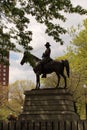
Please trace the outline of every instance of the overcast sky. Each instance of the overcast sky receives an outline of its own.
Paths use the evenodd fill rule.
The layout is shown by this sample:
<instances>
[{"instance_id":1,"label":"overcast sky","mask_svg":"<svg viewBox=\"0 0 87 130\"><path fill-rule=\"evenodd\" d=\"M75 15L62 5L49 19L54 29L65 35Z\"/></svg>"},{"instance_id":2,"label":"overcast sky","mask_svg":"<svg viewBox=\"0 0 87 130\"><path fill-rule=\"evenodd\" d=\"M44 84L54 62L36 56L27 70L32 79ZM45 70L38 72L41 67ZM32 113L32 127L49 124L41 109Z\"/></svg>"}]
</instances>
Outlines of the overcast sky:
<instances>
[{"instance_id":1,"label":"overcast sky","mask_svg":"<svg viewBox=\"0 0 87 130\"><path fill-rule=\"evenodd\" d=\"M59 43L55 43L55 42L52 37L48 37L47 34L44 33L45 29L46 28L42 25L38 23L36 23L36 22L32 17L31 20L31 25L30 23L29 27L33 32L33 41L31 42L31 46L32 45L34 49L33 49L32 53L40 58L41 58L42 54L43 53L45 49L44 45L46 42L50 42L51 46L51 57L54 59L56 57L63 55L65 50L66 50L66 48L69 44L70 40L69 36L67 34L62 36L63 41L64 39L64 44L62 47ZM29 64L25 64L22 66L21 67L20 62L22 58L23 54L21 53L10 52L10 63L9 80L10 84L16 81L17 80L33 80L31 81L35 82L35 75L33 71L31 66ZM67 21L64 23L59 23L62 24L62 27L69 28L72 26L75 26L76 28L77 25L82 23L82 20L86 18L86 16L81 16L77 14L69 14L64 16L66 16L67 17ZM71 0L73 5L75 5L75 6L79 4L80 5L84 8L87 9L87 0Z\"/></svg>"}]
</instances>

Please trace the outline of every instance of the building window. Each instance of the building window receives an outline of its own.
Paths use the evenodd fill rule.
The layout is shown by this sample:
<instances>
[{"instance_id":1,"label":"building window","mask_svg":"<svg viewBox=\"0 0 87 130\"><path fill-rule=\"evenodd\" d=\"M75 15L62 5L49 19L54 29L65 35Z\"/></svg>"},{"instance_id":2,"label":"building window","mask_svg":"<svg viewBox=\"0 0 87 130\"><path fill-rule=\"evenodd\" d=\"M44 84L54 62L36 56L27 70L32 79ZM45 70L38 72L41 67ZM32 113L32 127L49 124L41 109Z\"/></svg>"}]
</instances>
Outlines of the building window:
<instances>
[{"instance_id":1,"label":"building window","mask_svg":"<svg viewBox=\"0 0 87 130\"><path fill-rule=\"evenodd\" d=\"M6 73L3 73L3 76L6 76Z\"/></svg>"},{"instance_id":2,"label":"building window","mask_svg":"<svg viewBox=\"0 0 87 130\"><path fill-rule=\"evenodd\" d=\"M3 86L7 86L9 84L9 66L5 65L5 64L3 64L2 62L0 62L0 84L2 84ZM9 61L9 52L7 52L6 57L4 57L7 60ZM0 58L2 58L2 55L0 54ZM1 59L0 59L1 60Z\"/></svg>"},{"instance_id":3,"label":"building window","mask_svg":"<svg viewBox=\"0 0 87 130\"><path fill-rule=\"evenodd\" d=\"M6 72L6 69L3 69L3 72Z\"/></svg>"},{"instance_id":4,"label":"building window","mask_svg":"<svg viewBox=\"0 0 87 130\"><path fill-rule=\"evenodd\" d=\"M6 85L6 82L3 82L3 85Z\"/></svg>"},{"instance_id":5,"label":"building window","mask_svg":"<svg viewBox=\"0 0 87 130\"><path fill-rule=\"evenodd\" d=\"M3 77L3 81L7 80L5 79L7 78Z\"/></svg>"},{"instance_id":6,"label":"building window","mask_svg":"<svg viewBox=\"0 0 87 130\"><path fill-rule=\"evenodd\" d=\"M6 65L4 65L3 68L6 68Z\"/></svg>"}]
</instances>

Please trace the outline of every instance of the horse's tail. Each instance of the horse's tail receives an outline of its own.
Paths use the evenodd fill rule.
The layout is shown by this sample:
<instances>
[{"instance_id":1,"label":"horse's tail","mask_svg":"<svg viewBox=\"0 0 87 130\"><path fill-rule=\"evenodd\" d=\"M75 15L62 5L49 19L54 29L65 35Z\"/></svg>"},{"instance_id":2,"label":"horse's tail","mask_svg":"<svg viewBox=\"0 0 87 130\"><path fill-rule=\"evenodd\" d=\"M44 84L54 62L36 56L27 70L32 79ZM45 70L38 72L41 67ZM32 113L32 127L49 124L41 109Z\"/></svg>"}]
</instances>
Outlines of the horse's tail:
<instances>
[{"instance_id":1,"label":"horse's tail","mask_svg":"<svg viewBox=\"0 0 87 130\"><path fill-rule=\"evenodd\" d=\"M67 75L69 78L70 70L69 64L68 60L64 60L64 64L66 68Z\"/></svg>"}]
</instances>

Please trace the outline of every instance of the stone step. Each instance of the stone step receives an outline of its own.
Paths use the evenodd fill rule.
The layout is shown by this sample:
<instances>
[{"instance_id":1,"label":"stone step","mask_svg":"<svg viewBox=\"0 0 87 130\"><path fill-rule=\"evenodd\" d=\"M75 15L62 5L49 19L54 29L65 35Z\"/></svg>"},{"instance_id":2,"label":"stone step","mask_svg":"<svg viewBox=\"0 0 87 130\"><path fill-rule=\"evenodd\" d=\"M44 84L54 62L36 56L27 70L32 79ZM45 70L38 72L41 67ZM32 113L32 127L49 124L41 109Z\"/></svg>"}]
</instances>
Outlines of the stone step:
<instances>
[{"instance_id":1,"label":"stone step","mask_svg":"<svg viewBox=\"0 0 87 130\"><path fill-rule=\"evenodd\" d=\"M34 105L39 106L40 105L44 105L42 104L47 105L68 105L73 106L73 101L67 100L60 99L62 100L60 100L56 99L54 103L54 100L48 100L50 101L42 100L34 100L30 101L26 100L25 103L25 105L33 106Z\"/></svg>"},{"instance_id":2,"label":"stone step","mask_svg":"<svg viewBox=\"0 0 87 130\"><path fill-rule=\"evenodd\" d=\"M22 112L22 114L32 114L33 116L33 114L37 115L44 114L51 114L51 115L55 114L59 115L64 114L64 115L68 114L68 115L72 114L75 115L75 112L71 111L47 111L43 112L45 111L39 111L41 112L37 111L37 113L34 111L24 111L26 112Z\"/></svg>"},{"instance_id":3,"label":"stone step","mask_svg":"<svg viewBox=\"0 0 87 130\"><path fill-rule=\"evenodd\" d=\"M78 115L75 112L74 104L72 96L67 89L40 89L38 90L34 89L36 90L26 91L25 92L25 99L24 104L23 111L20 116L21 119L30 120L38 120L36 119L40 120L53 119L57 120L55 119L61 120L65 119L65 120L69 119L70 120L79 119Z\"/></svg>"},{"instance_id":4,"label":"stone step","mask_svg":"<svg viewBox=\"0 0 87 130\"><path fill-rule=\"evenodd\" d=\"M61 106L55 106L57 107L53 106L36 106L26 107L28 106L24 107L24 111L47 111L45 110L50 111L61 111L59 110L63 111L67 110L68 111L74 111L74 107L68 106L63 106L65 105Z\"/></svg>"},{"instance_id":5,"label":"stone step","mask_svg":"<svg viewBox=\"0 0 87 130\"><path fill-rule=\"evenodd\" d=\"M44 101L51 100L53 101L58 99L59 100L66 100L73 101L72 97L69 95L54 95L56 96L48 95L43 95L45 96L41 95L36 95L38 96L32 96L30 97L26 96L25 100L30 101L34 101L35 100L39 101L44 100Z\"/></svg>"},{"instance_id":6,"label":"stone step","mask_svg":"<svg viewBox=\"0 0 87 130\"><path fill-rule=\"evenodd\" d=\"M61 89L63 88L58 89L52 88L46 88L44 89L33 89L30 91L28 91L28 90L23 93L27 96L28 95L32 95L30 96L34 95L32 96L37 95L45 95L43 94L48 95L50 95L48 94L53 95L61 95L61 94L65 95L63 94L68 95L73 95L66 89Z\"/></svg>"},{"instance_id":7,"label":"stone step","mask_svg":"<svg viewBox=\"0 0 87 130\"><path fill-rule=\"evenodd\" d=\"M20 118L23 120L25 120L37 121L40 120L38 121L43 120L51 120L49 121L53 120L57 120L61 121L59 120L63 121L64 119L64 121L69 120L70 121L75 120L79 120L78 116L74 113L69 113L71 114L65 113L60 114L62 113L56 113L58 114L54 113L53 114L51 113L52 114L47 113L49 114L45 113L47 114L41 113L43 114L39 113L41 114L32 114L32 117L30 113L25 113L27 114L23 113L20 115Z\"/></svg>"}]
</instances>

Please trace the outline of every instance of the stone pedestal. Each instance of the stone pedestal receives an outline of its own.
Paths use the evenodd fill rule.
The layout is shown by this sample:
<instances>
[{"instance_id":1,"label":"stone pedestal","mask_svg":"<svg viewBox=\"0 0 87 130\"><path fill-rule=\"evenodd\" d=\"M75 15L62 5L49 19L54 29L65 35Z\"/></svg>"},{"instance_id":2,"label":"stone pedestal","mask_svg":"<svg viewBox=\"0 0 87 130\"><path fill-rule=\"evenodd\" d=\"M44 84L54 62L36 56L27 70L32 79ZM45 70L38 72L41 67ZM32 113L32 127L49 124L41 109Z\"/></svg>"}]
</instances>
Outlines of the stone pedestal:
<instances>
[{"instance_id":1,"label":"stone pedestal","mask_svg":"<svg viewBox=\"0 0 87 130\"><path fill-rule=\"evenodd\" d=\"M74 120L78 120L79 118L77 114L75 112L74 105L73 101L72 96L67 90L68 89L41 89L37 90L25 91L25 100L24 104L23 111L20 116L19 118L23 120L28 120L35 121L40 120L38 121L43 120L72 120L70 121Z\"/></svg>"}]
</instances>

